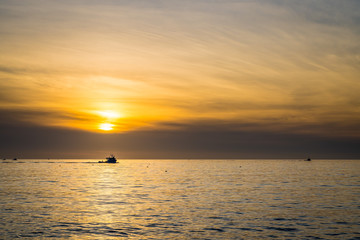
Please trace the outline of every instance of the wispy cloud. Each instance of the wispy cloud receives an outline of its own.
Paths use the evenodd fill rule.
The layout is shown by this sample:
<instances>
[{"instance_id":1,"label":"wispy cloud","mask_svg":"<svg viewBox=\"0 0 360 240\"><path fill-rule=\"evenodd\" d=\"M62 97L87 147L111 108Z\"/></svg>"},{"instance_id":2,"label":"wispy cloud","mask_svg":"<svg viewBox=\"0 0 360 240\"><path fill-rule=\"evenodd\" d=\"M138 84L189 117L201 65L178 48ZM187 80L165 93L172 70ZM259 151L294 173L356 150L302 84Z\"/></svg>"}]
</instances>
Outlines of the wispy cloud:
<instances>
[{"instance_id":1,"label":"wispy cloud","mask_svg":"<svg viewBox=\"0 0 360 240\"><path fill-rule=\"evenodd\" d=\"M289 125L289 130L299 129L305 125L355 125L359 118L360 62L359 2L354 0L287 1L278 0L238 1L231 0L221 1L97 1L44 1L38 0L16 1L5 0L0 2L0 84L2 95L0 104L4 108L58 110L73 114L90 112L100 108L111 108L124 112L134 121L145 125L162 127L161 122L183 123L195 122L201 119L238 122L244 124L257 124L259 128L268 129L272 126Z\"/></svg>"}]
</instances>

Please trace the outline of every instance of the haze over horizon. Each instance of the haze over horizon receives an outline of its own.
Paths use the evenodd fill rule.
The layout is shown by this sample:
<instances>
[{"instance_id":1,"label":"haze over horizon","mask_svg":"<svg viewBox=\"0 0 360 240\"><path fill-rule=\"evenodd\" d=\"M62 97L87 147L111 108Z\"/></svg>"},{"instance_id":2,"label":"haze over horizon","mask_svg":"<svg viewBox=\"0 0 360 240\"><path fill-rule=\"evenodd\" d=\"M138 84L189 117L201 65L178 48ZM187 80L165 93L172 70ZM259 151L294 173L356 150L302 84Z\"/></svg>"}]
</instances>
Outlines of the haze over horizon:
<instances>
[{"instance_id":1,"label":"haze over horizon","mask_svg":"<svg viewBox=\"0 0 360 240\"><path fill-rule=\"evenodd\" d=\"M360 158L360 2L355 0L319 0L315 1L275 0L195 0L191 1L69 0L0 0L0 157L43 158L102 158L112 152L124 158Z\"/></svg>"}]
</instances>

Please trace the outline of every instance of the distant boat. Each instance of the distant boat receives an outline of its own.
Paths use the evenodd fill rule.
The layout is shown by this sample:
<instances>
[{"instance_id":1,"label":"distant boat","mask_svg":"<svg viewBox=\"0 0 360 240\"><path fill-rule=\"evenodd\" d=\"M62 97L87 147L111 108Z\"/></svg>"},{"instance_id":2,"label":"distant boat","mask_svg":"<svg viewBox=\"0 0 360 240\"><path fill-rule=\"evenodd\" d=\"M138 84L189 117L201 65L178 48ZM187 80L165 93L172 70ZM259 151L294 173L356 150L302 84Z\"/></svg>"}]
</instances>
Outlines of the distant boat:
<instances>
[{"instance_id":1,"label":"distant boat","mask_svg":"<svg viewBox=\"0 0 360 240\"><path fill-rule=\"evenodd\" d=\"M108 157L107 156L106 161L99 161L99 163L116 163L117 161L117 160L114 155L110 155L110 157Z\"/></svg>"},{"instance_id":2,"label":"distant boat","mask_svg":"<svg viewBox=\"0 0 360 240\"><path fill-rule=\"evenodd\" d=\"M304 160L305 161L311 161L311 158L306 158L308 159Z\"/></svg>"}]
</instances>

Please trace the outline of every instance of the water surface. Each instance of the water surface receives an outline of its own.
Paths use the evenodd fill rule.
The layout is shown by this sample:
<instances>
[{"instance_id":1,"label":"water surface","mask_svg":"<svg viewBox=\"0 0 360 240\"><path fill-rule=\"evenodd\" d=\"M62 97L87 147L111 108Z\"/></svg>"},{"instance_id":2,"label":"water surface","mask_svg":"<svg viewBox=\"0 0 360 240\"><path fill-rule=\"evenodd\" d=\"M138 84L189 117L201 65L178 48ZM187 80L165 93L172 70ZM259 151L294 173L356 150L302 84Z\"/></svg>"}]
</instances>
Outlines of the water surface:
<instances>
[{"instance_id":1,"label":"water surface","mask_svg":"<svg viewBox=\"0 0 360 240\"><path fill-rule=\"evenodd\" d=\"M95 160L75 160L9 160L0 162L0 232L3 239L26 238L90 239L117 239L121 238L140 239L360 239L360 161L352 160L317 160L309 162L294 160L121 160L116 164L100 164Z\"/></svg>"}]
</instances>

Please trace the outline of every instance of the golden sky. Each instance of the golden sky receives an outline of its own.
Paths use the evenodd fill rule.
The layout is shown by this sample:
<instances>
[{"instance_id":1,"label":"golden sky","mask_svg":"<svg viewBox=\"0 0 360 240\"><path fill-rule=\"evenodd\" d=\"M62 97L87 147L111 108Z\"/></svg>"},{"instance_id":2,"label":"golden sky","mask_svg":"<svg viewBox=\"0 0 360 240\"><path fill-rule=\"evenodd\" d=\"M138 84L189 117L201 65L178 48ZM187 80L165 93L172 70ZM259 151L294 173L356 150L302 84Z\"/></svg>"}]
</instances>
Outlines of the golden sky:
<instances>
[{"instance_id":1,"label":"golden sky","mask_svg":"<svg viewBox=\"0 0 360 240\"><path fill-rule=\"evenodd\" d=\"M249 1L239 0L148 1L72 0L53 1L35 0L0 0L0 111L18 111L19 120L39 125L54 126L97 132L121 132L139 129L181 128L181 124L190 124L198 122L215 122L271 131L282 130L323 135L334 134L341 136L360 136L360 2L353 0L282 1L278 0Z\"/></svg>"}]
</instances>

